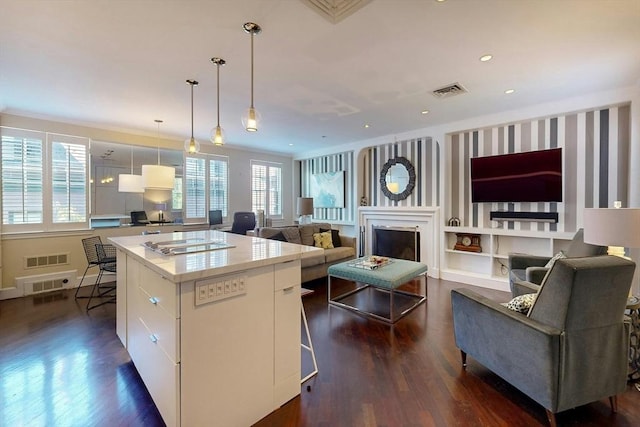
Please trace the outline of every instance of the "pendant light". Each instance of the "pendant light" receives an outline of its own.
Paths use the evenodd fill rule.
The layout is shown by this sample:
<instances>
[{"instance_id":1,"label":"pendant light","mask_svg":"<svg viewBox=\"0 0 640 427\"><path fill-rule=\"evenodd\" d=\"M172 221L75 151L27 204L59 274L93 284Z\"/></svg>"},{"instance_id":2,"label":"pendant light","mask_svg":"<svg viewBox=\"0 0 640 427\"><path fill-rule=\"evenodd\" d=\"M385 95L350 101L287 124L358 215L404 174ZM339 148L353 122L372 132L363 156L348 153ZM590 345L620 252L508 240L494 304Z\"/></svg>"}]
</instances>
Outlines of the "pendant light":
<instances>
[{"instance_id":1,"label":"pendant light","mask_svg":"<svg viewBox=\"0 0 640 427\"><path fill-rule=\"evenodd\" d=\"M243 24L243 30L251 35L251 102L250 106L242 120L243 125L247 131L254 132L258 130L258 126L260 119L260 114L254 107L254 91L253 87L254 75L254 67L253 63L254 57L254 51L253 47L254 43L254 35L261 32L261 27L257 24L250 22Z\"/></svg>"},{"instance_id":2,"label":"pendant light","mask_svg":"<svg viewBox=\"0 0 640 427\"><path fill-rule=\"evenodd\" d=\"M186 83L191 86L191 135L190 139L185 140L184 147L185 151L190 154L198 153L200 150L200 145L198 141L194 137L194 126L193 121L194 123L193 104L193 87L199 84L199 82L194 80L186 80Z\"/></svg>"},{"instance_id":3,"label":"pendant light","mask_svg":"<svg viewBox=\"0 0 640 427\"><path fill-rule=\"evenodd\" d=\"M143 179L141 175L135 175L133 172L133 147L131 147L131 174L119 174L118 179L118 192L137 193L144 193L145 190L143 182Z\"/></svg>"},{"instance_id":4,"label":"pendant light","mask_svg":"<svg viewBox=\"0 0 640 427\"><path fill-rule=\"evenodd\" d=\"M160 124L164 121L156 119L154 120L157 124L158 132L158 136L157 157L158 161L157 165L142 165L142 176L145 189L170 190L174 189L175 168L166 166L161 166L160 163L159 136L160 132Z\"/></svg>"},{"instance_id":5,"label":"pendant light","mask_svg":"<svg viewBox=\"0 0 640 427\"><path fill-rule=\"evenodd\" d=\"M220 125L220 82L219 78L220 66L224 65L227 62L221 58L215 57L210 60L216 65L217 71L217 126L212 129L210 139L216 146L220 146L224 145L224 132Z\"/></svg>"}]
</instances>

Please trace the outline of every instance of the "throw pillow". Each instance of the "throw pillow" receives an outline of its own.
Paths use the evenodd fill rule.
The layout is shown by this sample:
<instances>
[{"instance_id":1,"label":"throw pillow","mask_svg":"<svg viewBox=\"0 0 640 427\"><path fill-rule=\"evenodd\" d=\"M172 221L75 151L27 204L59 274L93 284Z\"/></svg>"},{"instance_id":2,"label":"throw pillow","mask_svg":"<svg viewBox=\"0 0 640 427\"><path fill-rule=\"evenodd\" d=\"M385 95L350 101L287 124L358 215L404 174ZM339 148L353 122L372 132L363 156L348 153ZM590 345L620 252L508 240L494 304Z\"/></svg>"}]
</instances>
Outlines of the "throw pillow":
<instances>
[{"instance_id":1,"label":"throw pillow","mask_svg":"<svg viewBox=\"0 0 640 427\"><path fill-rule=\"evenodd\" d=\"M320 228L320 232L325 232L329 231L331 232L332 240L334 248L340 247L342 246L341 241L339 234L339 230L330 229L326 229Z\"/></svg>"},{"instance_id":2,"label":"throw pillow","mask_svg":"<svg viewBox=\"0 0 640 427\"><path fill-rule=\"evenodd\" d=\"M334 248L334 246L332 242L332 239L331 232L321 232L319 233L314 233L313 236L316 248L317 247L321 247L319 248L327 249Z\"/></svg>"},{"instance_id":3,"label":"throw pillow","mask_svg":"<svg viewBox=\"0 0 640 427\"><path fill-rule=\"evenodd\" d=\"M285 242L287 242L287 240L281 231L269 238L269 239Z\"/></svg>"},{"instance_id":4,"label":"throw pillow","mask_svg":"<svg viewBox=\"0 0 640 427\"><path fill-rule=\"evenodd\" d=\"M565 253L561 250L550 259L545 266L545 268L549 268L550 269L558 259L566 258L566 257Z\"/></svg>"},{"instance_id":5,"label":"throw pillow","mask_svg":"<svg viewBox=\"0 0 640 427\"><path fill-rule=\"evenodd\" d=\"M527 314L529 310L535 301L537 294L534 293L530 294L524 294L516 297L507 303L502 304L509 309L520 313Z\"/></svg>"},{"instance_id":6,"label":"throw pillow","mask_svg":"<svg viewBox=\"0 0 640 427\"><path fill-rule=\"evenodd\" d=\"M287 242L292 243L301 244L301 240L299 231L297 227L288 227L286 228L285 228L281 231Z\"/></svg>"}]
</instances>

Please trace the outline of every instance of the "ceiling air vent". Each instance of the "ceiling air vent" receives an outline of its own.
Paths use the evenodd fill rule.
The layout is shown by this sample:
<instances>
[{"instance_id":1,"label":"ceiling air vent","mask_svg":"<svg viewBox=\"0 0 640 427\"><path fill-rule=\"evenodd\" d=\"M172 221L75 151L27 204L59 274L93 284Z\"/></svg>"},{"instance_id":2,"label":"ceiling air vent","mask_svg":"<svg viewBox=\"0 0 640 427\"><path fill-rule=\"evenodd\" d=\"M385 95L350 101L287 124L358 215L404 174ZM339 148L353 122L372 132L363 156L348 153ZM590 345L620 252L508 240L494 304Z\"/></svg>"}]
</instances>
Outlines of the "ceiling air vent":
<instances>
[{"instance_id":1,"label":"ceiling air vent","mask_svg":"<svg viewBox=\"0 0 640 427\"><path fill-rule=\"evenodd\" d=\"M334 24L339 22L357 11L372 1L373 0L300 0L310 7L324 18Z\"/></svg>"},{"instance_id":2,"label":"ceiling air vent","mask_svg":"<svg viewBox=\"0 0 640 427\"><path fill-rule=\"evenodd\" d=\"M435 90L431 93L437 98L445 98L469 92L459 83L454 83Z\"/></svg>"}]
</instances>

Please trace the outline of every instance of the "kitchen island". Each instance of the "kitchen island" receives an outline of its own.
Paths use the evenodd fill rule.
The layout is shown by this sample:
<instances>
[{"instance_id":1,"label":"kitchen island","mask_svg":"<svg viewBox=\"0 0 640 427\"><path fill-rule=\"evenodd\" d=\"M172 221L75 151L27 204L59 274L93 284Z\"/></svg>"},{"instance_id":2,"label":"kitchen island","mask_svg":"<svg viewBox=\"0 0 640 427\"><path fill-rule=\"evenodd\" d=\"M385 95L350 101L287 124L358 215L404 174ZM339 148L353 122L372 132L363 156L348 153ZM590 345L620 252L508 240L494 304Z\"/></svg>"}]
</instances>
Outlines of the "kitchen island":
<instances>
[{"instance_id":1,"label":"kitchen island","mask_svg":"<svg viewBox=\"0 0 640 427\"><path fill-rule=\"evenodd\" d=\"M322 249L210 230L190 232L108 238L117 248L117 334L128 352L162 416L167 426L212 426L251 425L300 393L300 267L303 256Z\"/></svg>"}]
</instances>

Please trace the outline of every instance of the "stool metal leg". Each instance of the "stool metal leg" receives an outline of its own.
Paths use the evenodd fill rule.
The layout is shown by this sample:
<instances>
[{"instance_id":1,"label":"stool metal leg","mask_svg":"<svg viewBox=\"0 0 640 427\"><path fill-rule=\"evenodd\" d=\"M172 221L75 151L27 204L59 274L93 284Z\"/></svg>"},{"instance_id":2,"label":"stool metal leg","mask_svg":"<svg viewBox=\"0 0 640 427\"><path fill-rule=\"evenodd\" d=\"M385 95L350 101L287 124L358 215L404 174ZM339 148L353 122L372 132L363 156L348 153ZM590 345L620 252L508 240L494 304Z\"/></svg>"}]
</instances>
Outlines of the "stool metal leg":
<instances>
[{"instance_id":1,"label":"stool metal leg","mask_svg":"<svg viewBox=\"0 0 640 427\"><path fill-rule=\"evenodd\" d=\"M308 375L304 376L301 380L301 384L302 384L314 376L318 374L318 367L316 358L306 316L303 304L301 300L301 315L305 331L307 341L308 345L301 341L301 348L310 352L313 364L313 369ZM303 288L301 290L301 296L305 296L314 292L315 291ZM309 390L309 386L306 388Z\"/></svg>"}]
</instances>

